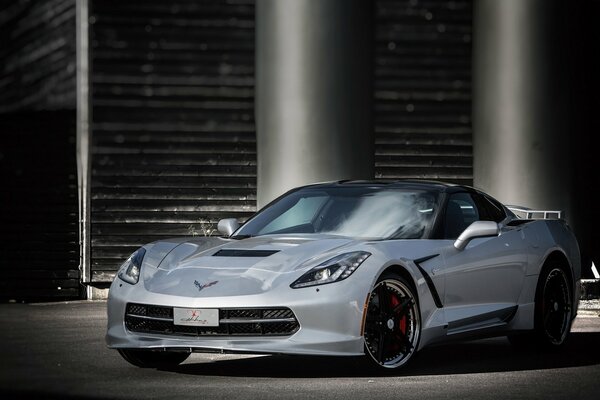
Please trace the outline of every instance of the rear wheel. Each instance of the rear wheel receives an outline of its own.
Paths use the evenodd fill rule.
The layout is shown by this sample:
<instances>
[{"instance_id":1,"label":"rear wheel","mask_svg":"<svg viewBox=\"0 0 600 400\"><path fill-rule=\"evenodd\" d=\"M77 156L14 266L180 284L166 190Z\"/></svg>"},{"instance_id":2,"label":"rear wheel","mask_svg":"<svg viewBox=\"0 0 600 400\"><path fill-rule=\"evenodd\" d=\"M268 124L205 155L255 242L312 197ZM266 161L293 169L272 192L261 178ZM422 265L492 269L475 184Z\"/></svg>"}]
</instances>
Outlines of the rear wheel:
<instances>
[{"instance_id":1,"label":"rear wheel","mask_svg":"<svg viewBox=\"0 0 600 400\"><path fill-rule=\"evenodd\" d=\"M420 314L418 302L414 289L405 279L395 274L384 274L376 283L369 297L366 316L364 336L366 352L370 358L376 365L386 368L397 368L407 363L415 353L419 342L421 330Z\"/></svg>"},{"instance_id":2,"label":"rear wheel","mask_svg":"<svg viewBox=\"0 0 600 400\"><path fill-rule=\"evenodd\" d=\"M119 354L127 361L133 365L143 368L163 368L172 367L178 365L187 359L191 353L187 352L171 352L146 350L130 349L118 349Z\"/></svg>"},{"instance_id":3,"label":"rear wheel","mask_svg":"<svg viewBox=\"0 0 600 400\"><path fill-rule=\"evenodd\" d=\"M558 348L565 342L570 332L572 320L572 290L565 271L559 265L553 264L543 269L536 290L535 302L534 331L532 332L508 337L514 346L522 348L527 347Z\"/></svg>"},{"instance_id":4,"label":"rear wheel","mask_svg":"<svg viewBox=\"0 0 600 400\"><path fill-rule=\"evenodd\" d=\"M569 281L564 270L556 266L549 268L542 274L538 288L539 293L537 293L535 318L536 331L543 344L548 346L555 347L562 345L565 341L570 331L572 319L572 296Z\"/></svg>"}]
</instances>

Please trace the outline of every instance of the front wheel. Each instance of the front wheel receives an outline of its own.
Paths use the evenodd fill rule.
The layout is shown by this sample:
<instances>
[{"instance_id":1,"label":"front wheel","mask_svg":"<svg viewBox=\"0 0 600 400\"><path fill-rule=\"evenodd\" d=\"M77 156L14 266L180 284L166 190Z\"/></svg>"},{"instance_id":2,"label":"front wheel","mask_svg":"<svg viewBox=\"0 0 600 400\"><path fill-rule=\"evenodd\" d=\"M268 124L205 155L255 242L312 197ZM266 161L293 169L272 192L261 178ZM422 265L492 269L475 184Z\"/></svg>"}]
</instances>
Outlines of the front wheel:
<instances>
[{"instance_id":1,"label":"front wheel","mask_svg":"<svg viewBox=\"0 0 600 400\"><path fill-rule=\"evenodd\" d=\"M188 358L190 354L189 352L171 352L157 351L133 349L118 349L119 354L132 365L143 368L165 368L177 366Z\"/></svg>"},{"instance_id":2,"label":"front wheel","mask_svg":"<svg viewBox=\"0 0 600 400\"><path fill-rule=\"evenodd\" d=\"M413 288L405 279L395 274L384 274L375 285L369 297L366 314L364 336L366 352L371 359L379 366L385 368L397 368L407 363L416 352L420 337L421 330L420 313L417 297Z\"/></svg>"}]
</instances>

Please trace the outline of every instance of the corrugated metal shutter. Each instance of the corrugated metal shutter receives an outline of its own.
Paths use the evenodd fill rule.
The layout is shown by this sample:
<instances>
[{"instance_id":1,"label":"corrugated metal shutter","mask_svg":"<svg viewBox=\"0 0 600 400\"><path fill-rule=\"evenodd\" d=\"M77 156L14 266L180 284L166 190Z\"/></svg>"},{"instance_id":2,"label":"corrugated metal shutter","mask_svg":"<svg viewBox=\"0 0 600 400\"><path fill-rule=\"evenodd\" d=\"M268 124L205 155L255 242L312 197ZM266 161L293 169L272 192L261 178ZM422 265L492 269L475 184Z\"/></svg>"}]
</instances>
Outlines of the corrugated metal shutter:
<instances>
[{"instance_id":1,"label":"corrugated metal shutter","mask_svg":"<svg viewBox=\"0 0 600 400\"><path fill-rule=\"evenodd\" d=\"M0 95L0 113L22 110L74 109L75 105L76 68L75 47L75 0L49 0L43 1L26 0L22 1L5 1L0 4Z\"/></svg>"},{"instance_id":2,"label":"corrugated metal shutter","mask_svg":"<svg viewBox=\"0 0 600 400\"><path fill-rule=\"evenodd\" d=\"M141 244L166 237L210 234L221 217L245 217L255 210L256 188L256 160L254 114L254 8L252 1L107 1L91 2L92 165L91 209L92 282L105 282L111 280L118 265Z\"/></svg>"},{"instance_id":3,"label":"corrugated metal shutter","mask_svg":"<svg viewBox=\"0 0 600 400\"><path fill-rule=\"evenodd\" d=\"M471 80L471 48L472 0L410 0L396 1L376 0L375 24L375 94L376 178L420 178L437 179L459 183L472 184Z\"/></svg>"}]
</instances>

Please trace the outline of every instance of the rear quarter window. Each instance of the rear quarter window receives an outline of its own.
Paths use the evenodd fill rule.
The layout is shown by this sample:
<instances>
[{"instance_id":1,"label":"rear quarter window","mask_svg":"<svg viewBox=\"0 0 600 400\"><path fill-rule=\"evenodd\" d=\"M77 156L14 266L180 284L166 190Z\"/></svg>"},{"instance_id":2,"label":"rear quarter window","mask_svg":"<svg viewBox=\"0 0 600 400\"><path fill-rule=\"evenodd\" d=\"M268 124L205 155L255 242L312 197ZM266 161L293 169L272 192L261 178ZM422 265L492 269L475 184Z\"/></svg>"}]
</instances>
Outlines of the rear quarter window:
<instances>
[{"instance_id":1,"label":"rear quarter window","mask_svg":"<svg viewBox=\"0 0 600 400\"><path fill-rule=\"evenodd\" d=\"M480 211L480 220L500 222L506 218L506 214L502 206L498 202L491 199L484 195L480 194L476 194L474 197L478 207Z\"/></svg>"}]
</instances>

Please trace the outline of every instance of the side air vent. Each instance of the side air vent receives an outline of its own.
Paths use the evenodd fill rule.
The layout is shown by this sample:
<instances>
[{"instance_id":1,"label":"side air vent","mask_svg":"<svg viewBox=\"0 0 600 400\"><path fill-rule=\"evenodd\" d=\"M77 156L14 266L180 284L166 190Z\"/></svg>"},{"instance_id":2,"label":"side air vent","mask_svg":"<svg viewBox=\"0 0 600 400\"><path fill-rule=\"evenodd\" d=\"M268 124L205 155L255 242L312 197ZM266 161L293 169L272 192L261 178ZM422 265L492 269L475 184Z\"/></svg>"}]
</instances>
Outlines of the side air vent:
<instances>
[{"instance_id":1,"label":"side air vent","mask_svg":"<svg viewBox=\"0 0 600 400\"><path fill-rule=\"evenodd\" d=\"M212 256L225 257L267 257L276 253L280 250L255 250L233 249L221 249Z\"/></svg>"}]
</instances>

